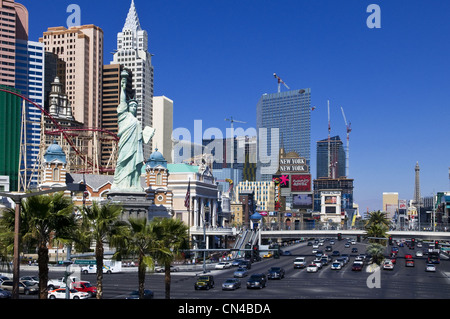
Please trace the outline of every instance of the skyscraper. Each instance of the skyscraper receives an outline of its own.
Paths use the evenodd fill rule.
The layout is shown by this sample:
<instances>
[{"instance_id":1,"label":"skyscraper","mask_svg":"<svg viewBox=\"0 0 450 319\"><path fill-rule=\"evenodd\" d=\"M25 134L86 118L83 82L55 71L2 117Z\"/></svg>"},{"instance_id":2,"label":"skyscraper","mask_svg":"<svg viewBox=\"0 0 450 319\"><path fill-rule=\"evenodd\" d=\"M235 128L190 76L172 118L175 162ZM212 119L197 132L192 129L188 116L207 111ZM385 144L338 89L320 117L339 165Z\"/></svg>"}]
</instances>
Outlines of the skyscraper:
<instances>
[{"instance_id":1,"label":"skyscraper","mask_svg":"<svg viewBox=\"0 0 450 319\"><path fill-rule=\"evenodd\" d=\"M317 142L317 178L337 178L346 176L345 164L345 152L343 147L343 143L339 137L340 136L330 137L330 143L328 143L328 139L324 139ZM328 168L328 163L330 163L330 170ZM330 161L328 161L328 156L330 156ZM330 148L330 151L327 149Z\"/></svg>"},{"instance_id":2,"label":"skyscraper","mask_svg":"<svg viewBox=\"0 0 450 319\"><path fill-rule=\"evenodd\" d=\"M134 0L132 0L131 5L122 30L117 36L117 51L115 52L112 64L121 64L131 71L133 75L133 88L136 92L134 97L139 103L139 107L137 113L137 117L143 127L148 126L152 127L153 109L153 67L151 61L151 55L148 49L148 35L146 31L142 29L139 20L135 6ZM148 159L152 152L150 143L144 145L144 158Z\"/></svg>"},{"instance_id":3,"label":"skyscraper","mask_svg":"<svg viewBox=\"0 0 450 319\"><path fill-rule=\"evenodd\" d=\"M310 105L311 93L309 89L293 90L269 94L263 94L257 105L257 127L259 143L258 144L258 150L257 180L264 181L271 181L278 168L279 148L283 146L286 153L294 151L300 156L306 159L308 167L310 164L310 115L311 109ZM271 141L277 142L276 137L272 135L277 132L270 129L279 129L279 140L278 146ZM261 153L267 155L267 158L261 157ZM270 158L270 164L266 163Z\"/></svg>"},{"instance_id":4,"label":"skyscraper","mask_svg":"<svg viewBox=\"0 0 450 319\"><path fill-rule=\"evenodd\" d=\"M96 128L100 127L100 113L102 97L102 79L103 57L103 30L95 25L85 25L83 26L75 26L68 29L64 27L51 27L45 32L40 40L45 46L45 51L51 52L57 55L58 60L57 67L57 75L63 85L63 89L68 96L69 102L73 109L73 115L77 121L84 123L85 127Z\"/></svg>"},{"instance_id":5,"label":"skyscraper","mask_svg":"<svg viewBox=\"0 0 450 319\"><path fill-rule=\"evenodd\" d=\"M155 129L155 133L151 141L153 146L153 150L158 149L164 156L168 163L172 163L172 149L173 115L173 101L168 98L164 96L158 96L153 98L153 126Z\"/></svg>"},{"instance_id":6,"label":"skyscraper","mask_svg":"<svg viewBox=\"0 0 450 319\"><path fill-rule=\"evenodd\" d=\"M16 40L28 40L28 11L23 5L12 0L0 0L0 14L1 18L0 39L1 44L0 49L0 85L4 85L14 87L15 85L15 46Z\"/></svg>"},{"instance_id":7,"label":"skyscraper","mask_svg":"<svg viewBox=\"0 0 450 319\"><path fill-rule=\"evenodd\" d=\"M42 107L44 106L44 68L45 60L44 47L42 43L31 41L16 39L16 52L15 87L21 91L21 94L27 97ZM22 136L21 163L21 178L19 186L23 189L36 188L38 184L38 171L41 123L41 113L40 109L30 103L25 103L25 107L22 120L24 124L22 127L24 131Z\"/></svg>"}]
</instances>

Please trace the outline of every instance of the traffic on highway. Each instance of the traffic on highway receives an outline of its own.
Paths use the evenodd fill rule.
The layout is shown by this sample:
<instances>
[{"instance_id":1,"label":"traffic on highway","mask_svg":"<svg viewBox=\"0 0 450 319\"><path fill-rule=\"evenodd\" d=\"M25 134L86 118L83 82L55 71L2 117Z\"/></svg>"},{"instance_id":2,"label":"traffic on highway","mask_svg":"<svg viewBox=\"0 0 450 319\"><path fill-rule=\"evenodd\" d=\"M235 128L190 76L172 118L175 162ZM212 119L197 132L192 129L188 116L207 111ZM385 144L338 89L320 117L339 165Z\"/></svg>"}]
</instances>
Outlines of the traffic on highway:
<instances>
[{"instance_id":1,"label":"traffic on highway","mask_svg":"<svg viewBox=\"0 0 450 319\"><path fill-rule=\"evenodd\" d=\"M339 240L335 238L313 238L301 242L294 241L281 247L280 255L260 252L261 260L250 263L243 258L219 262L215 267L203 271L183 271L182 265L173 268L171 283L171 299L239 299L268 298L275 299L340 298L374 298L378 299L413 298L450 298L450 267L446 256L436 253L432 243L418 242L412 245L410 239L394 240L385 250L385 259L379 268L372 264L372 257L366 253L367 243L350 238ZM104 299L124 299L131 298L137 289L138 281L136 272L125 271L113 274L105 274L103 279ZM152 272L147 274L145 284L150 299L165 299L164 272ZM81 280L95 285L97 275L90 273L81 273ZM20 274L34 276L38 275L24 269ZM20 298L37 298L36 294L29 294ZM58 278L62 273L51 272L51 276Z\"/></svg>"}]
</instances>

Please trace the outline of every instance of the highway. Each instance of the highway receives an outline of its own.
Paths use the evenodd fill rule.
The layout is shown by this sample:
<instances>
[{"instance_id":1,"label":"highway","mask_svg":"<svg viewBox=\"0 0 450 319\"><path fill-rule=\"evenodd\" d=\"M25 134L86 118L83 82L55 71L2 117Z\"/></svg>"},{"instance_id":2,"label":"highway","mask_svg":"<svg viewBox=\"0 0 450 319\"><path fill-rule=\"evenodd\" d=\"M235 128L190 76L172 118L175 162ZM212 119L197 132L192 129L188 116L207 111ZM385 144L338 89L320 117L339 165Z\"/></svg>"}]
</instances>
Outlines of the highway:
<instances>
[{"instance_id":1,"label":"highway","mask_svg":"<svg viewBox=\"0 0 450 319\"><path fill-rule=\"evenodd\" d=\"M360 272L352 271L352 265L354 258L357 254L365 252L367 244L363 242L352 245L348 248L343 247L347 240L335 241L332 249L351 255L350 262L340 270L332 270L330 264L324 267L316 273L309 273L304 269L293 269L293 260L298 256L305 256L309 262L313 260L312 246L307 246L307 242L299 243L282 248L291 252L292 256L282 256L278 259L266 258L258 262L253 263L249 273L263 272L267 274L268 269L273 266L279 266L284 268L286 272L285 278L278 280L268 280L267 287L260 289L246 289L246 278L240 278L242 287L232 291L223 291L221 285L228 278L232 278L236 267L220 270L212 270L207 273L214 276L215 288L208 290L194 290L194 284L197 276L203 272L172 272L171 299L194 299L198 300L211 299L250 299L254 300L269 299L397 299L450 299L450 262L443 257L435 272L425 272L426 256L420 257L415 257L415 253L418 249L425 250L427 247L411 249L400 246L396 264L393 270L380 270L376 272L367 272L367 266ZM104 299L124 299L133 290L137 289L138 281L136 272L125 272L118 274L104 274ZM155 299L164 299L164 274L158 273L148 273L146 277L146 288L153 291ZM414 255L415 267L405 267L405 254ZM83 274L81 279L95 284L96 278L95 274ZM56 278L64 274L53 271L49 274L51 278ZM330 242L326 241L318 248L324 251ZM21 269L21 275L37 273ZM358 248L358 253L351 253L351 248ZM25 296L21 295L20 298L38 298L35 296ZM386 250L386 257L390 251L390 245Z\"/></svg>"}]
</instances>

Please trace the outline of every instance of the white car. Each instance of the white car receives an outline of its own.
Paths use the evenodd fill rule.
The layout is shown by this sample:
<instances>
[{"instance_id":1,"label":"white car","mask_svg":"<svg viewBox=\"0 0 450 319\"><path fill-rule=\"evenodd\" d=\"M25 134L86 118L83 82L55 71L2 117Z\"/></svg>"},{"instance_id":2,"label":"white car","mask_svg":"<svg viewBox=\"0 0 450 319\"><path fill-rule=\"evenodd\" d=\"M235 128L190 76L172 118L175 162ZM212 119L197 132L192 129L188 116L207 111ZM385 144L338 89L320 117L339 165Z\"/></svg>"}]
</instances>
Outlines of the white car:
<instances>
[{"instance_id":1,"label":"white car","mask_svg":"<svg viewBox=\"0 0 450 319\"><path fill-rule=\"evenodd\" d=\"M309 272L318 272L318 268L319 269L317 265L315 264L312 264L308 265L306 269L308 273Z\"/></svg>"},{"instance_id":2,"label":"white car","mask_svg":"<svg viewBox=\"0 0 450 319\"><path fill-rule=\"evenodd\" d=\"M50 290L48 293L48 299L66 299L66 288L57 288L59 289ZM89 298L89 294L85 292L78 291L74 289L69 289L69 298L72 299L87 299Z\"/></svg>"},{"instance_id":3,"label":"white car","mask_svg":"<svg viewBox=\"0 0 450 319\"><path fill-rule=\"evenodd\" d=\"M426 268L425 271L430 272L435 272L436 270L436 268L434 264L426 264Z\"/></svg>"},{"instance_id":4,"label":"white car","mask_svg":"<svg viewBox=\"0 0 450 319\"><path fill-rule=\"evenodd\" d=\"M219 262L215 267L215 269L227 269L231 267L231 263L229 262Z\"/></svg>"},{"instance_id":5,"label":"white car","mask_svg":"<svg viewBox=\"0 0 450 319\"><path fill-rule=\"evenodd\" d=\"M390 261L385 261L383 265L383 269L388 270L392 270L394 269L394 265L393 265L392 261L388 260Z\"/></svg>"},{"instance_id":6,"label":"white car","mask_svg":"<svg viewBox=\"0 0 450 319\"><path fill-rule=\"evenodd\" d=\"M416 251L416 257L422 257L423 256L423 252L421 250L417 250L419 251Z\"/></svg>"},{"instance_id":7,"label":"white car","mask_svg":"<svg viewBox=\"0 0 450 319\"><path fill-rule=\"evenodd\" d=\"M340 262L336 261L332 263L331 268L333 270L338 270L342 269L342 266Z\"/></svg>"}]
</instances>

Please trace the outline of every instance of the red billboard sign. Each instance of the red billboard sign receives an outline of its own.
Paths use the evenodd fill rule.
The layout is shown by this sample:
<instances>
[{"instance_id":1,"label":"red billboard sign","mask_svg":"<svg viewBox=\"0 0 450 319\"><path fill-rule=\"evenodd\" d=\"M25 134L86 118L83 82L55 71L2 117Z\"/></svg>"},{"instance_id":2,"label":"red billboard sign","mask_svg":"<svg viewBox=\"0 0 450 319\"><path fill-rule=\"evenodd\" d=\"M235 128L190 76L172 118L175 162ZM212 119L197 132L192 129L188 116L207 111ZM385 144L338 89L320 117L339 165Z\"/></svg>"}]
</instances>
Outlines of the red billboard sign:
<instances>
[{"instance_id":1,"label":"red billboard sign","mask_svg":"<svg viewBox=\"0 0 450 319\"><path fill-rule=\"evenodd\" d=\"M291 191L294 192L310 192L311 190L311 175L307 174L302 174L304 175L291 175L291 180L290 178L291 186Z\"/></svg>"}]
</instances>

